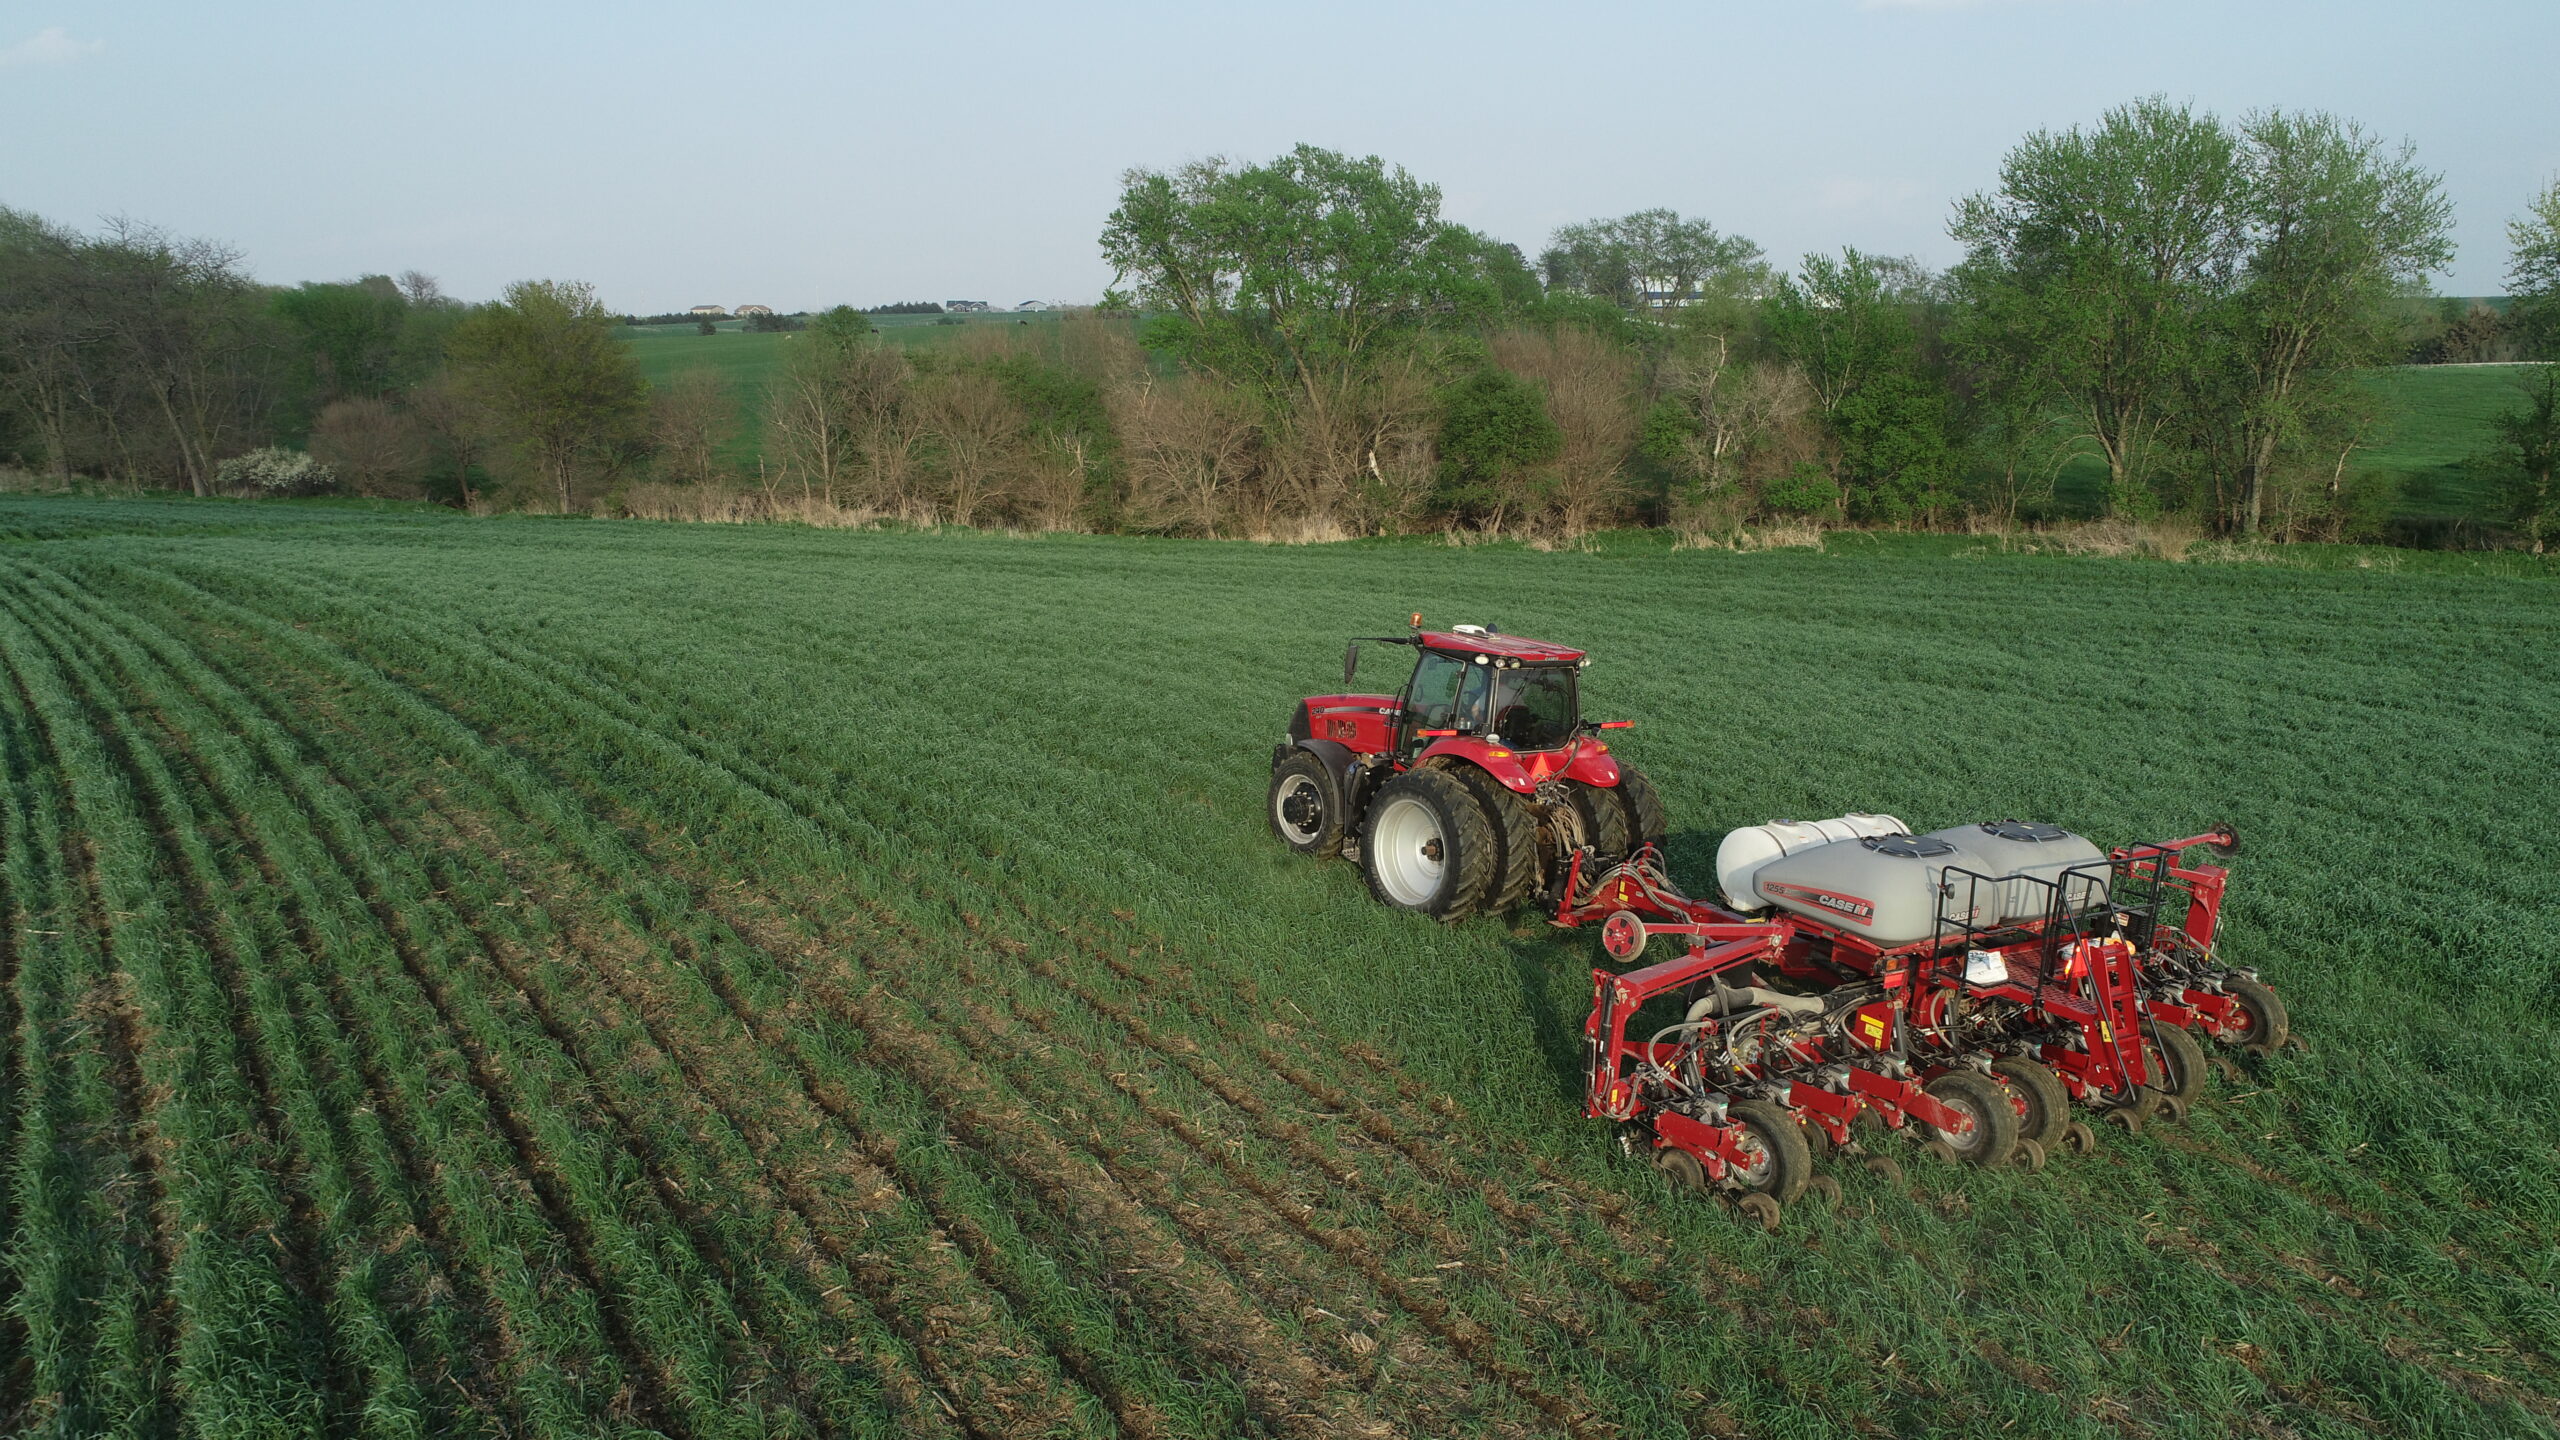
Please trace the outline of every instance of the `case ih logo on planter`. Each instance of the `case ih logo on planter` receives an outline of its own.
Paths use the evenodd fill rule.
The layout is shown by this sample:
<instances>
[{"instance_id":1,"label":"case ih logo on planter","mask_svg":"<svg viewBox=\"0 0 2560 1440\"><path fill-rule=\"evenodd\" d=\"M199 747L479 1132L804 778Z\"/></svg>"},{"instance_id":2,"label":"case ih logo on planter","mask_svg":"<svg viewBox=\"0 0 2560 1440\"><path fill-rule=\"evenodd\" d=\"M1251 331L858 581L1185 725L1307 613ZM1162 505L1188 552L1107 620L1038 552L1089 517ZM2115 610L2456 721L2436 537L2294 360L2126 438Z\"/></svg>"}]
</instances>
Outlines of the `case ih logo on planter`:
<instances>
[{"instance_id":1,"label":"case ih logo on planter","mask_svg":"<svg viewBox=\"0 0 2560 1440\"><path fill-rule=\"evenodd\" d=\"M1764 888L1773 895L1786 898L1829 911L1860 925L1871 925L1874 912L1873 904L1868 900L1807 887L1771 882Z\"/></svg>"}]
</instances>

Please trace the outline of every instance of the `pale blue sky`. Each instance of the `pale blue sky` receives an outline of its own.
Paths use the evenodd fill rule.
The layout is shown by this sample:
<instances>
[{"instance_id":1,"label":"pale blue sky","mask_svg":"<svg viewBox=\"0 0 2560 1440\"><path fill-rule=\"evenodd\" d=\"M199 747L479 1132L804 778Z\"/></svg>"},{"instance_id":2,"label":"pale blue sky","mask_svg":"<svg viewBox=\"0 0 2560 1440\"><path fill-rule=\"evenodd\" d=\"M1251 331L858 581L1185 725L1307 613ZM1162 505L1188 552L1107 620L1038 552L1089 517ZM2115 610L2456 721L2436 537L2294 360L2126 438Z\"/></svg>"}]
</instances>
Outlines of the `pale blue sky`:
<instances>
[{"instance_id":1,"label":"pale blue sky","mask_svg":"<svg viewBox=\"0 0 2560 1440\"><path fill-rule=\"evenodd\" d=\"M1262 159L1300 140L1396 161L1445 189L1447 215L1536 251L1558 223L1660 205L1707 217L1784 259L1845 244L1948 263L1944 220L1955 197L1991 184L2003 151L2031 129L2084 123L2112 104L2157 91L2231 114L2266 105L2331 109L2416 144L2455 200L2460 255L2440 291L2494 293L2505 266L2504 223L2560 166L2560 0L2442 0L2428 5L2281 0L1855 0L1617 6L1353 4L1115 6L564 3L0 3L0 202L83 227L119 213L235 243L261 278L280 283L417 267L469 299L533 275L589 279L617 310L760 302L786 309L911 298L1092 300L1110 278L1095 245L1123 169L1213 154Z\"/></svg>"}]
</instances>

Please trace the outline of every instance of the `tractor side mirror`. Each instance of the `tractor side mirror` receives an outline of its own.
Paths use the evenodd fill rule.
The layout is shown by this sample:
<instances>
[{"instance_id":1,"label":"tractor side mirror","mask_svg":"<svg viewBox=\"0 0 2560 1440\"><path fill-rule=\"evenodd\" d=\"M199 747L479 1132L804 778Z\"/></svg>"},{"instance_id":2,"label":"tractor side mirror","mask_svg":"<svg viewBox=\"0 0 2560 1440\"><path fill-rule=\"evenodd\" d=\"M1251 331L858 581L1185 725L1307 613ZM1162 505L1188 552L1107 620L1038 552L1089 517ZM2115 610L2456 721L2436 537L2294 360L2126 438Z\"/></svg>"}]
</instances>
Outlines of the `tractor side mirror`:
<instances>
[{"instance_id":1,"label":"tractor side mirror","mask_svg":"<svg viewBox=\"0 0 2560 1440\"><path fill-rule=\"evenodd\" d=\"M1357 670L1359 658L1359 645L1356 640L1349 643L1344 654L1343 665L1343 683L1347 686L1353 682Z\"/></svg>"}]
</instances>

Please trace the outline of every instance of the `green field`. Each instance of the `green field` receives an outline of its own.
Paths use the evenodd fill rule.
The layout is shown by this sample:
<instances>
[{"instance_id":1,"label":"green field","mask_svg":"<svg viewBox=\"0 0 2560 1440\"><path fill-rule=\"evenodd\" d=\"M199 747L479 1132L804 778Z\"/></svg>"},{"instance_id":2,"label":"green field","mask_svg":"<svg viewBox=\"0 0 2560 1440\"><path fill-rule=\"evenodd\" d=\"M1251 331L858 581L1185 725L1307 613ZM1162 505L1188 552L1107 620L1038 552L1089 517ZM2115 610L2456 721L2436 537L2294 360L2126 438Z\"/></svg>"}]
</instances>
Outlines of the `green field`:
<instances>
[{"instance_id":1,"label":"green field","mask_svg":"<svg viewBox=\"0 0 2560 1440\"><path fill-rule=\"evenodd\" d=\"M2515 557L2327 569L2019 556L1917 541L1737 555L1619 539L1590 554L1381 542L1316 547L464 517L246 505L0 498L0 698L4 1191L0 1429L41 1435L1679 1436L2560 1434L2560 925L2543 838L2560 803L2560 581ZM1444 928L1373 905L1351 868L1293 858L1263 828L1267 756L1293 697L1336 684L1341 643L1417 611L1590 646L1589 708L1639 720L1620 748L1669 798L1674 873L1700 883L1722 830L1771 818L1884 809L1921 828L2019 814L2121 842L2233 821L2244 838L2223 943L2286 993L2311 1051L2252 1061L2193 1115L2030 1174L1909 1161L1904 1182L1846 1170L1841 1205L1797 1204L1773 1236L1618 1159L1576 1093L1594 940L1522 918Z\"/></svg>"}]
</instances>

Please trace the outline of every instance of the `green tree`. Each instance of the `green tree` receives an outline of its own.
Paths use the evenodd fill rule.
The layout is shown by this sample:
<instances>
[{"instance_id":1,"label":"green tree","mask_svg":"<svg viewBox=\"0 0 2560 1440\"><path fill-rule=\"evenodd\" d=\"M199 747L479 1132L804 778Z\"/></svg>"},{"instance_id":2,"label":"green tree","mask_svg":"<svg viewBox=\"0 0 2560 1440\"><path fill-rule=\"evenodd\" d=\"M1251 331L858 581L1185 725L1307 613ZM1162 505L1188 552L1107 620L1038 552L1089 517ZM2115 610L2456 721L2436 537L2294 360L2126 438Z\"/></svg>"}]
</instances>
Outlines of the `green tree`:
<instances>
[{"instance_id":1,"label":"green tree","mask_svg":"<svg viewBox=\"0 0 2560 1440\"><path fill-rule=\"evenodd\" d=\"M1436 452L1439 465L1433 505L1452 518L1497 531L1529 509L1532 471L1558 457L1565 439L1538 386L1489 363L1478 363L1440 390Z\"/></svg>"},{"instance_id":2,"label":"green tree","mask_svg":"<svg viewBox=\"0 0 2560 1440\"><path fill-rule=\"evenodd\" d=\"M2094 129L2032 134L2004 159L1998 190L1961 201L1951 231L1968 251L1953 279L1977 353L1985 332L2002 331L2041 357L2036 374L2101 452L2109 468L2111 501L2121 508L2142 503L2164 432L2179 420L2189 374L2203 362L2211 326L2243 257L2243 237L2235 194L2243 182L2238 141L2216 118L2154 97L2109 111Z\"/></svg>"},{"instance_id":3,"label":"green tree","mask_svg":"<svg viewBox=\"0 0 2560 1440\"><path fill-rule=\"evenodd\" d=\"M1233 168L1217 157L1167 172L1133 169L1100 240L1117 273L1112 293L1159 315L1148 328L1150 346L1172 349L1192 364L1277 397L1293 394L1319 417L1338 407L1382 353L1438 315L1490 312L1500 302L1484 238L1440 218L1440 190L1373 156L1357 159L1302 144L1268 164ZM1121 283L1134 283L1135 296L1119 296Z\"/></svg>"},{"instance_id":4,"label":"green tree","mask_svg":"<svg viewBox=\"0 0 2560 1440\"><path fill-rule=\"evenodd\" d=\"M1799 277L1780 277L1763 306L1768 344L1802 372L1817 398L1826 429L1840 450L1839 472L1852 518L1894 524L1933 517L1951 502L1956 467L1943 388L1925 366L1915 314L1930 293L1930 279L1913 263L1847 249L1840 260L1807 255Z\"/></svg>"},{"instance_id":5,"label":"green tree","mask_svg":"<svg viewBox=\"0 0 2560 1440\"><path fill-rule=\"evenodd\" d=\"M299 379L308 389L308 403L315 409L342 398L378 398L391 392L402 377L394 375L411 306L391 278L377 275L350 282L312 282L275 293L269 306L292 336Z\"/></svg>"},{"instance_id":6,"label":"green tree","mask_svg":"<svg viewBox=\"0 0 2560 1440\"><path fill-rule=\"evenodd\" d=\"M2514 250L2505 282L2513 301L2508 324L2522 335L2532 356L2560 362L2560 180L2554 180L2532 201L2526 214L2510 221L2508 232Z\"/></svg>"},{"instance_id":7,"label":"green tree","mask_svg":"<svg viewBox=\"0 0 2560 1440\"><path fill-rule=\"evenodd\" d=\"M2325 114L2266 111L2243 120L2232 201L2243 248L2236 289L2218 315L2223 369L2230 391L2227 418L2238 460L2237 528L2246 535L2259 529L2270 477L2285 446L2317 431L2316 417L2338 410L2357 369L2386 361L2401 343L2395 302L2451 261L2450 210L2437 176L2418 167L2409 146L2389 149L2352 123Z\"/></svg>"},{"instance_id":8,"label":"green tree","mask_svg":"<svg viewBox=\"0 0 2560 1440\"><path fill-rule=\"evenodd\" d=\"M1602 298L1630 310L1657 304L1681 306L1713 293L1748 294L1768 279L1760 247L1739 235L1722 235L1706 219L1685 219L1670 209L1651 209L1621 217L1572 224L1557 229L1539 260L1549 287Z\"/></svg>"},{"instance_id":9,"label":"green tree","mask_svg":"<svg viewBox=\"0 0 2560 1440\"><path fill-rule=\"evenodd\" d=\"M2500 489L2509 516L2537 555L2544 553L2554 537L2560 535L2560 363L2532 366L2522 381L2524 405L2494 420L2501 444L2496 467L2504 473Z\"/></svg>"},{"instance_id":10,"label":"green tree","mask_svg":"<svg viewBox=\"0 0 2560 1440\"><path fill-rule=\"evenodd\" d=\"M619 464L638 440L648 389L626 347L614 337L614 321L585 282L521 281L507 287L501 300L474 308L453 334L447 348L455 369L542 482L552 490L562 514L570 512L582 477Z\"/></svg>"}]
</instances>

